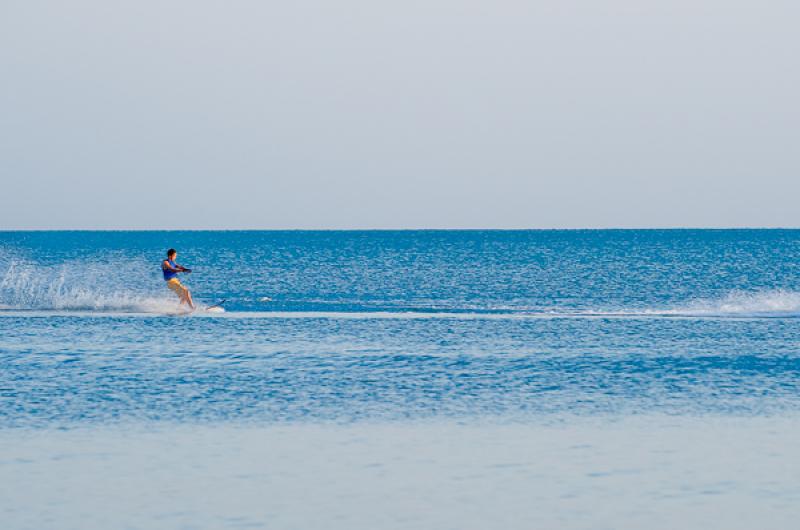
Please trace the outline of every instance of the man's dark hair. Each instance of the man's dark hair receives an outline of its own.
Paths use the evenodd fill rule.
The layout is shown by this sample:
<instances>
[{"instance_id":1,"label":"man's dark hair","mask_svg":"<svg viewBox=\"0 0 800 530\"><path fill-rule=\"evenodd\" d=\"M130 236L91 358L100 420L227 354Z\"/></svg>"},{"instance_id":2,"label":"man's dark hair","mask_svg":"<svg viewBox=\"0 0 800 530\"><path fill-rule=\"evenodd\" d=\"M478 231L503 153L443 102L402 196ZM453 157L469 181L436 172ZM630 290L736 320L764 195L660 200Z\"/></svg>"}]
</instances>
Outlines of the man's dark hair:
<instances>
[{"instance_id":1,"label":"man's dark hair","mask_svg":"<svg viewBox=\"0 0 800 530\"><path fill-rule=\"evenodd\" d=\"M176 254L176 250L172 248L171 247L168 251L167 249L167 256L168 258Z\"/></svg>"}]
</instances>

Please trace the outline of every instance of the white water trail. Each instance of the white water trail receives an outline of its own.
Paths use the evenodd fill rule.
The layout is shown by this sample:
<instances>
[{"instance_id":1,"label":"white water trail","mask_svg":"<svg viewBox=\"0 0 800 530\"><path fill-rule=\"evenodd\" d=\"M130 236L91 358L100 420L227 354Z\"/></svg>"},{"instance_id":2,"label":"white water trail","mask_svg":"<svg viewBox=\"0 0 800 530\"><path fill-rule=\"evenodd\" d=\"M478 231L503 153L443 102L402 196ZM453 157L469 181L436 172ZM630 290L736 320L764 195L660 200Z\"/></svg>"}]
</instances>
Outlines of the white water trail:
<instances>
[{"instance_id":1,"label":"white water trail","mask_svg":"<svg viewBox=\"0 0 800 530\"><path fill-rule=\"evenodd\" d=\"M732 291L720 298L714 299L698 299L679 306L663 310L650 310L649 313L682 316L761 317L777 317L800 316L800 292L780 289L749 292L745 291Z\"/></svg>"},{"instance_id":2,"label":"white water trail","mask_svg":"<svg viewBox=\"0 0 800 530\"><path fill-rule=\"evenodd\" d=\"M161 292L156 288L160 286L157 270L149 263L128 260L116 261L108 260L71 260L57 265L46 265L14 256L0 256L0 309L11 310L38 310L159 313L173 311L177 303L165 290Z\"/></svg>"}]
</instances>

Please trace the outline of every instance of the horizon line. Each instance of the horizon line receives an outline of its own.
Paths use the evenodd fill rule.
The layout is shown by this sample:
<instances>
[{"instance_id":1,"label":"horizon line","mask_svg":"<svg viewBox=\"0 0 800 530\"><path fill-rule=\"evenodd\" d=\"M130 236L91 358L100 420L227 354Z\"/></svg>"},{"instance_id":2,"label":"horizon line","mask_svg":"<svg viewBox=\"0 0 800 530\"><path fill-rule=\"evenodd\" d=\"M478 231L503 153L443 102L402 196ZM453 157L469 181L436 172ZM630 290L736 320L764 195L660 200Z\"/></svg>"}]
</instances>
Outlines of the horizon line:
<instances>
[{"instance_id":1,"label":"horizon line","mask_svg":"<svg viewBox=\"0 0 800 530\"><path fill-rule=\"evenodd\" d=\"M570 227L506 228L477 228L473 227L461 228L171 228L167 229L155 228L0 228L0 233L17 232L476 232L481 231L512 232L535 231L682 231L706 230L711 231L752 230L800 230L800 226L746 226L712 227L693 226L683 227L678 226L670 227L611 227Z\"/></svg>"}]
</instances>

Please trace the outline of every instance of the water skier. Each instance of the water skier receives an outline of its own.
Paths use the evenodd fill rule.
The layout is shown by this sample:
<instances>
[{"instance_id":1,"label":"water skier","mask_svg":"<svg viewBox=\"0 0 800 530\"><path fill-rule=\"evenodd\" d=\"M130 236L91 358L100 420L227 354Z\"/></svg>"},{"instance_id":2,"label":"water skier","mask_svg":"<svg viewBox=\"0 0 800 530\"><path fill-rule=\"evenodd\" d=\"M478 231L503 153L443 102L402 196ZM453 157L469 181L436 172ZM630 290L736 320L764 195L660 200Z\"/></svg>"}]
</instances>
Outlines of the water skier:
<instances>
[{"instance_id":1,"label":"water skier","mask_svg":"<svg viewBox=\"0 0 800 530\"><path fill-rule=\"evenodd\" d=\"M181 305L187 303L193 311L195 308L189 289L184 286L180 281L177 276L179 272L188 273L192 270L175 263L177 252L174 248L167 251L167 259L163 260L161 266L164 279L167 283L167 287L178 295Z\"/></svg>"}]
</instances>

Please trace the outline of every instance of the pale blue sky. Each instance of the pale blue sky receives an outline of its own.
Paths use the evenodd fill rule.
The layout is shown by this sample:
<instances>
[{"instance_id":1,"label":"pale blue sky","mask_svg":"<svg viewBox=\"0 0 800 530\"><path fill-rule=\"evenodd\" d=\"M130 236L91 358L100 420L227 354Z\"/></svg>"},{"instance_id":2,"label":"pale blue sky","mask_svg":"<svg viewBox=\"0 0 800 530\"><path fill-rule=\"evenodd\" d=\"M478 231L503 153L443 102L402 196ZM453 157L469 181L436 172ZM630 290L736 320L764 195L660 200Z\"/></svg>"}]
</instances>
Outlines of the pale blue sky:
<instances>
[{"instance_id":1,"label":"pale blue sky","mask_svg":"<svg viewBox=\"0 0 800 530\"><path fill-rule=\"evenodd\" d=\"M798 3L785 1L621 0L476 1L440 0L385 2L372 0L226 1L3 0L0 11L0 228L487 228L729 226L800 226L796 205L800 184L800 102Z\"/></svg>"}]
</instances>

